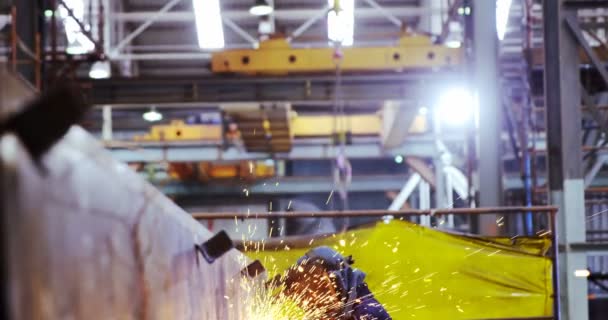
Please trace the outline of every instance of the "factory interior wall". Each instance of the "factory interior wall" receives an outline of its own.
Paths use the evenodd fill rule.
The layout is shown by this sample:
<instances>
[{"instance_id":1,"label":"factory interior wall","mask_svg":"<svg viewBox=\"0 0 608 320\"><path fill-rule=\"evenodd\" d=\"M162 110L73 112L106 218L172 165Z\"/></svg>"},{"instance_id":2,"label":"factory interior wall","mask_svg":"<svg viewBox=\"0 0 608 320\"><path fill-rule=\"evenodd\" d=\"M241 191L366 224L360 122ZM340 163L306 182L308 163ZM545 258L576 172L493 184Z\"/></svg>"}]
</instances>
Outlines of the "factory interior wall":
<instances>
[{"instance_id":1,"label":"factory interior wall","mask_svg":"<svg viewBox=\"0 0 608 320\"><path fill-rule=\"evenodd\" d=\"M288 240L273 248L266 246L263 251L249 248L247 253L250 257L260 259L267 269L270 277L283 272L310 248L322 245L330 246L347 256L352 255L355 261L354 266L367 274L366 281L378 300L385 305L394 319L478 319L532 317L550 316L552 312L551 260L544 256L551 243L548 239L523 239L519 240L475 238L447 233L402 221L394 221L388 224L380 223L372 227L334 235L321 239L306 239L305 247L292 245Z\"/></svg>"}]
</instances>

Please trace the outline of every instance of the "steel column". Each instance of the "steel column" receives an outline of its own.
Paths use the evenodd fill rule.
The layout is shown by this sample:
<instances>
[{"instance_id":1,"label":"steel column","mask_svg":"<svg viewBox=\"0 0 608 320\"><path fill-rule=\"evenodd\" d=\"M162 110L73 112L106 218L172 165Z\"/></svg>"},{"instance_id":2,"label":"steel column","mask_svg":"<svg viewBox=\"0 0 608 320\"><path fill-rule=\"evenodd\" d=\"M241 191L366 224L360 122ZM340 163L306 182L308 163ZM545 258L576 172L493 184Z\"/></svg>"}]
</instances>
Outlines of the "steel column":
<instances>
[{"instance_id":1,"label":"steel column","mask_svg":"<svg viewBox=\"0 0 608 320\"><path fill-rule=\"evenodd\" d=\"M586 254L572 251L569 245L572 243L585 241L585 219L584 188L581 145L582 134L581 121L581 97L579 77L579 61L578 48L567 27L565 19L569 17L576 19L576 11L565 6L566 0L544 1L543 10L545 53L545 99L547 114L547 138L549 157L549 174L550 202L559 207L558 220L558 243L566 249L558 258L560 269L559 297L561 303L561 319L582 320L588 319L587 280L583 278L576 278L573 273L577 269L586 269ZM560 318L557 314L556 319Z\"/></svg>"},{"instance_id":2,"label":"steel column","mask_svg":"<svg viewBox=\"0 0 608 320\"><path fill-rule=\"evenodd\" d=\"M479 113L479 162L478 173L480 177L479 182L479 204L483 207L500 205L502 201L502 180L501 141L500 137L502 125L502 110L500 103L498 85L499 81L498 70L499 65L497 48L498 40L495 28L496 22L496 12L495 1L479 0L473 0L474 40L474 64ZM495 216L488 215L480 218L479 225L481 233L490 235L499 233Z\"/></svg>"},{"instance_id":3,"label":"steel column","mask_svg":"<svg viewBox=\"0 0 608 320\"><path fill-rule=\"evenodd\" d=\"M112 107L110 106L104 106L102 110L102 117L103 121L102 126L102 139L105 141L112 141Z\"/></svg>"}]
</instances>

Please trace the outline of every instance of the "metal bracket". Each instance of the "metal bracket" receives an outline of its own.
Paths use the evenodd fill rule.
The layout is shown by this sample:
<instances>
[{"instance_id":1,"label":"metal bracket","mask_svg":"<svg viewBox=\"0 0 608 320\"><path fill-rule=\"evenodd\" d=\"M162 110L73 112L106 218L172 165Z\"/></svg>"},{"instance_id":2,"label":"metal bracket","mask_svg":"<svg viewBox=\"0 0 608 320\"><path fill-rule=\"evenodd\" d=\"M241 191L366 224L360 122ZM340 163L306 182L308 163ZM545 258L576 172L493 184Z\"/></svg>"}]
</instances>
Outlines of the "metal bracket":
<instances>
[{"instance_id":1,"label":"metal bracket","mask_svg":"<svg viewBox=\"0 0 608 320\"><path fill-rule=\"evenodd\" d=\"M265 272L267 272L265 268L259 260L256 260L241 270L241 275L252 279Z\"/></svg>"},{"instance_id":2,"label":"metal bracket","mask_svg":"<svg viewBox=\"0 0 608 320\"><path fill-rule=\"evenodd\" d=\"M209 239L205 242L201 244L195 244L194 247L197 261L197 265L199 265L198 257L200 253L207 262L207 263L211 264L217 259L222 256L235 247L232 241L226 232L222 230L214 236Z\"/></svg>"}]
</instances>

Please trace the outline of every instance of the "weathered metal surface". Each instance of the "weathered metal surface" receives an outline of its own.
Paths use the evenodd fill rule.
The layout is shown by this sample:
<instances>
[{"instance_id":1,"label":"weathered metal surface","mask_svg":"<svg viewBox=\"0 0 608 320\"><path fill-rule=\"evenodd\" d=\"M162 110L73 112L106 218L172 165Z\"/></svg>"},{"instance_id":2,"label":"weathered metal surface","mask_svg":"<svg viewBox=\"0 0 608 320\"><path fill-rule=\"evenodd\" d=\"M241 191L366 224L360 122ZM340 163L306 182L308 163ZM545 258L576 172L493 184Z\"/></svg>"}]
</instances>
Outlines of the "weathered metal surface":
<instances>
[{"instance_id":1,"label":"weathered metal surface","mask_svg":"<svg viewBox=\"0 0 608 320\"><path fill-rule=\"evenodd\" d=\"M202 258L197 259L194 247L213 235L155 189L140 178L125 165L116 162L96 141L80 128L74 126L64 138L42 158L41 166L34 165L17 139L11 134L0 139L2 209L1 216L9 264L9 307L11 319L243 319L239 302L243 301L238 283L240 271L246 264L242 255L234 249L210 265Z\"/></svg>"}]
</instances>

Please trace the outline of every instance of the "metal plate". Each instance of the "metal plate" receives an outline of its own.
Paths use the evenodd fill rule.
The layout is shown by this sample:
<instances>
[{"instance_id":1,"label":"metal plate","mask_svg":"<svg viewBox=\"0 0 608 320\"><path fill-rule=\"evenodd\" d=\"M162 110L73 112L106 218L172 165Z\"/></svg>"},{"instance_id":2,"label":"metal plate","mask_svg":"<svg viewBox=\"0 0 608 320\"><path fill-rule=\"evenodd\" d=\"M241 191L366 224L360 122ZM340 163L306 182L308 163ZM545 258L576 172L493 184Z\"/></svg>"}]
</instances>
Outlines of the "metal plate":
<instances>
[{"instance_id":1,"label":"metal plate","mask_svg":"<svg viewBox=\"0 0 608 320\"><path fill-rule=\"evenodd\" d=\"M240 271L248 263L238 251L233 250L210 265L203 260L197 265L194 244L204 242L212 234L126 166L117 162L91 137L79 127L73 127L64 138L43 157L41 167L34 165L16 138L10 134L1 138L0 147L2 178L2 220L5 230L1 230L8 243L10 310L13 319L241 319L241 309L238 301L243 301L238 283Z\"/></svg>"}]
</instances>

